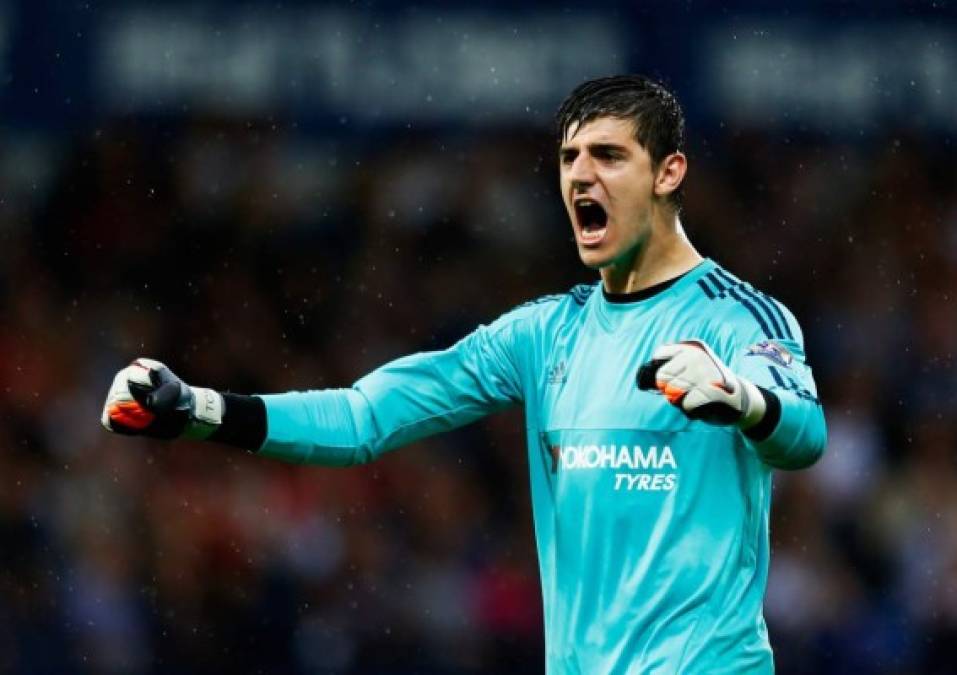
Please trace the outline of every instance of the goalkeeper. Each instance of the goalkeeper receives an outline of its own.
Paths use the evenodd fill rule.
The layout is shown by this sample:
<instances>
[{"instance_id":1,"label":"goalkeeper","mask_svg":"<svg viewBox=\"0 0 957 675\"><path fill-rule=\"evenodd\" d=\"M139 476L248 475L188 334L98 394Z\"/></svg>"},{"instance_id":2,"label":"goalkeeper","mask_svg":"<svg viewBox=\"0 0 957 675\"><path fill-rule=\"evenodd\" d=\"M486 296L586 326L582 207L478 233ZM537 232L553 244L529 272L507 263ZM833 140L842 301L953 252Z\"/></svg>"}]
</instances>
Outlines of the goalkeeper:
<instances>
[{"instance_id":1,"label":"goalkeeper","mask_svg":"<svg viewBox=\"0 0 957 675\"><path fill-rule=\"evenodd\" d=\"M601 281L520 305L446 350L403 357L361 378L351 388L246 396L187 386L162 363L141 357L117 374L104 405L102 423L112 432L168 439L187 437L217 441L288 462L341 466L370 462L388 450L460 426L508 406L524 404L534 519L544 602L547 670L550 674L689 673L771 673L774 664L761 608L769 565L769 517L772 470L806 468L822 454L827 433L796 320L781 304L697 253L685 235L679 218L681 190L686 171L683 114L674 96L661 85L641 76L619 76L586 82L569 94L557 113L561 191L583 264L598 271Z\"/></svg>"}]
</instances>

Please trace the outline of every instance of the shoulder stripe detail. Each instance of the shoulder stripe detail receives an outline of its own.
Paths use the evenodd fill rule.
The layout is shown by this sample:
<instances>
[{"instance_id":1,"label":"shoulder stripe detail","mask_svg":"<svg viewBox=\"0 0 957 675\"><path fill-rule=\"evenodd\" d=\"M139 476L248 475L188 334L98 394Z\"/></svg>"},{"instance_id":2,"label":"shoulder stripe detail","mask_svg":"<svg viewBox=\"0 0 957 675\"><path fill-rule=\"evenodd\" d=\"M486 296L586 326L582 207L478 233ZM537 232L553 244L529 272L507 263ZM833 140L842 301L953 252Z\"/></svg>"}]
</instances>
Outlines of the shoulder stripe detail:
<instances>
[{"instance_id":1,"label":"shoulder stripe detail","mask_svg":"<svg viewBox=\"0 0 957 675\"><path fill-rule=\"evenodd\" d=\"M758 304L764 309L774 327L778 337L782 339L786 337L785 329L779 321L776 314L765 298L753 290L745 287L741 287L742 291L750 295L754 300Z\"/></svg>"},{"instance_id":2,"label":"shoulder stripe detail","mask_svg":"<svg viewBox=\"0 0 957 675\"><path fill-rule=\"evenodd\" d=\"M578 284L571 289L568 293L576 304L583 306L594 291L598 284Z\"/></svg>"},{"instance_id":3,"label":"shoulder stripe detail","mask_svg":"<svg viewBox=\"0 0 957 675\"><path fill-rule=\"evenodd\" d=\"M706 282L704 278L700 278L697 282L708 298L712 300L716 298L715 292L710 289Z\"/></svg>"},{"instance_id":4,"label":"shoulder stripe detail","mask_svg":"<svg viewBox=\"0 0 957 675\"><path fill-rule=\"evenodd\" d=\"M527 301L516 306L512 309L519 309L552 301L558 301L565 297L561 294L550 294Z\"/></svg>"},{"instance_id":5,"label":"shoulder stripe detail","mask_svg":"<svg viewBox=\"0 0 957 675\"><path fill-rule=\"evenodd\" d=\"M785 390L793 392L798 397L815 403L820 404L819 399L808 389L800 386L800 384L792 378L781 374L775 366L768 366L770 372L777 386Z\"/></svg>"},{"instance_id":6,"label":"shoulder stripe detail","mask_svg":"<svg viewBox=\"0 0 957 675\"><path fill-rule=\"evenodd\" d=\"M738 293L734 285L728 285L716 275L715 270L706 276L715 286L718 290L718 297L726 297L729 295L743 305L753 316L760 326L765 336L769 339L773 339L772 333L764 317L761 313L749 300Z\"/></svg>"},{"instance_id":7,"label":"shoulder stripe detail","mask_svg":"<svg viewBox=\"0 0 957 675\"><path fill-rule=\"evenodd\" d=\"M717 277L714 271L712 271L705 275L702 280L707 280L713 285L717 292L718 297L725 297L727 288L723 281Z\"/></svg>"},{"instance_id":8,"label":"shoulder stripe detail","mask_svg":"<svg viewBox=\"0 0 957 675\"><path fill-rule=\"evenodd\" d=\"M594 291L598 284L578 284L565 293L555 294L550 294L529 300L518 305L512 308L515 310L551 302L558 302L570 296L577 305L583 306Z\"/></svg>"},{"instance_id":9,"label":"shoulder stripe detail","mask_svg":"<svg viewBox=\"0 0 957 675\"><path fill-rule=\"evenodd\" d=\"M766 336L770 339L793 339L793 335L782 313L771 298L757 291L750 286L719 267L707 276L713 275L712 280L722 291L719 295L730 294L742 303L752 314L761 326Z\"/></svg>"},{"instance_id":10,"label":"shoulder stripe detail","mask_svg":"<svg viewBox=\"0 0 957 675\"><path fill-rule=\"evenodd\" d=\"M725 288L723 284L713 276L713 272L712 272L703 277L699 281L703 288L712 288L712 295L708 297L715 297L722 298L726 297Z\"/></svg>"},{"instance_id":11,"label":"shoulder stripe detail","mask_svg":"<svg viewBox=\"0 0 957 675\"><path fill-rule=\"evenodd\" d=\"M794 340L794 334L777 301L769 295L734 277L728 271L719 267L714 269L732 284L736 284L759 304L767 313L778 332L780 339Z\"/></svg>"},{"instance_id":12,"label":"shoulder stripe detail","mask_svg":"<svg viewBox=\"0 0 957 675\"><path fill-rule=\"evenodd\" d=\"M731 285L737 285L738 289L750 298L765 311L766 316L770 321L777 333L776 337L780 339L784 339L786 335L786 321L783 329L774 311L764 297L750 286L732 276L725 270L719 267L715 271L728 281Z\"/></svg>"},{"instance_id":13,"label":"shoulder stripe detail","mask_svg":"<svg viewBox=\"0 0 957 675\"><path fill-rule=\"evenodd\" d=\"M765 300L779 320L783 328L783 336L790 340L794 340L794 336L789 324L778 302L771 297L764 293L755 289L755 292Z\"/></svg>"},{"instance_id":14,"label":"shoulder stripe detail","mask_svg":"<svg viewBox=\"0 0 957 675\"><path fill-rule=\"evenodd\" d=\"M770 324L773 328L775 335L769 337L776 337L783 340L785 333L774 314L764 299L753 290L742 284L737 287L740 292L751 299L756 305L764 310L765 317L768 319Z\"/></svg>"},{"instance_id":15,"label":"shoulder stripe detail","mask_svg":"<svg viewBox=\"0 0 957 675\"><path fill-rule=\"evenodd\" d=\"M773 334L760 311L734 288L727 289L728 294L741 303L753 316L760 326L765 336L770 339L774 338Z\"/></svg>"},{"instance_id":16,"label":"shoulder stripe detail","mask_svg":"<svg viewBox=\"0 0 957 675\"><path fill-rule=\"evenodd\" d=\"M786 385L781 376L778 372L776 368L772 366L768 366L770 372L777 385L782 388L786 388Z\"/></svg>"}]
</instances>

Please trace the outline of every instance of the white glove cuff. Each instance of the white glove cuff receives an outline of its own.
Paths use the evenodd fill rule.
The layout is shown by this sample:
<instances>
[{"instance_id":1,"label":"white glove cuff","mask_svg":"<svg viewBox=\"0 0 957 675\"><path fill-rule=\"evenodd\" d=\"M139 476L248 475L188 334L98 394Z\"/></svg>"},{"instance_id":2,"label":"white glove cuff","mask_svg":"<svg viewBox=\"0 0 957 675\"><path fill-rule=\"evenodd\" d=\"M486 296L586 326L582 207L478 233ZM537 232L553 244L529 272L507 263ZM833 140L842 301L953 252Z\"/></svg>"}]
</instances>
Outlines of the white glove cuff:
<instances>
[{"instance_id":1,"label":"white glove cuff","mask_svg":"<svg viewBox=\"0 0 957 675\"><path fill-rule=\"evenodd\" d=\"M194 401L192 413L182 436L189 439L202 440L208 438L221 425L224 411L224 403L222 395L218 392L212 389L196 387L190 387L194 397Z\"/></svg>"},{"instance_id":2,"label":"white glove cuff","mask_svg":"<svg viewBox=\"0 0 957 675\"><path fill-rule=\"evenodd\" d=\"M742 389L742 416L738 423L739 428L746 430L758 424L763 418L767 410L767 405L764 396L758 388L751 382L743 378L737 377L738 381Z\"/></svg>"}]
</instances>

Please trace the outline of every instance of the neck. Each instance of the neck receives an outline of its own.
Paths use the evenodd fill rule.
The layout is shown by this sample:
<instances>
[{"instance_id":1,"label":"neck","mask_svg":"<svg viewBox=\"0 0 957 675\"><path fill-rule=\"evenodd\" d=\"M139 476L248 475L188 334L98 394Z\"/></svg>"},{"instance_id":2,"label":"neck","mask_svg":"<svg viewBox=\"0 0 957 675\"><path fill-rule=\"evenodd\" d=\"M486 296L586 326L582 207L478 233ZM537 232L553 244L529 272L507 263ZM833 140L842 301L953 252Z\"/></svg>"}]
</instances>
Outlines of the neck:
<instances>
[{"instance_id":1,"label":"neck","mask_svg":"<svg viewBox=\"0 0 957 675\"><path fill-rule=\"evenodd\" d=\"M654 219L651 232L646 241L625 259L602 268L600 272L605 290L610 293L630 293L642 290L681 275L698 265L703 259L688 239L676 214L668 213Z\"/></svg>"}]
</instances>

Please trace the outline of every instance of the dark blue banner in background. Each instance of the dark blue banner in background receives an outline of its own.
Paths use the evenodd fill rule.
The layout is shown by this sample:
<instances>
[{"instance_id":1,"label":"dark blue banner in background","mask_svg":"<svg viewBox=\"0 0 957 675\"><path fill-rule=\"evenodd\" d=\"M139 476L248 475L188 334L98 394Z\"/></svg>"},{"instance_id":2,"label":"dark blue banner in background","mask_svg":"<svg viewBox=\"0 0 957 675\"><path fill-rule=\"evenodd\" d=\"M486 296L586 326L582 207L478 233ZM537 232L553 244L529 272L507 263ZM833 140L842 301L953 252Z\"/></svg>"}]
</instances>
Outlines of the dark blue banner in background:
<instances>
[{"instance_id":1,"label":"dark blue banner in background","mask_svg":"<svg viewBox=\"0 0 957 675\"><path fill-rule=\"evenodd\" d=\"M702 125L794 126L851 136L870 133L888 123L938 132L957 130L957 14L949 7L863 3L859 5L810 2L783 12L770 2L717 7L684 2L653 9L597 4L575 9L551 3L525 4L518 11L501 2L486 5L373 3L338 5L303 3L12 3L0 8L0 72L2 76L2 121L8 125L55 129L89 125L104 117L206 113L242 117L281 117L310 127L363 129L399 126L545 125L561 96L582 79L622 71L642 71L667 79L687 103L692 121Z\"/></svg>"}]
</instances>

